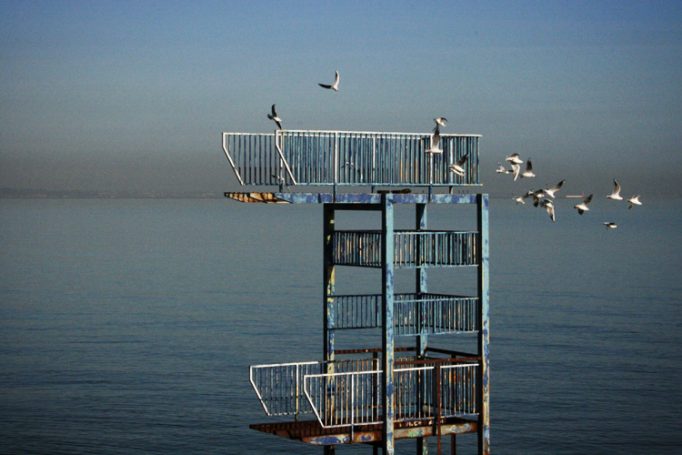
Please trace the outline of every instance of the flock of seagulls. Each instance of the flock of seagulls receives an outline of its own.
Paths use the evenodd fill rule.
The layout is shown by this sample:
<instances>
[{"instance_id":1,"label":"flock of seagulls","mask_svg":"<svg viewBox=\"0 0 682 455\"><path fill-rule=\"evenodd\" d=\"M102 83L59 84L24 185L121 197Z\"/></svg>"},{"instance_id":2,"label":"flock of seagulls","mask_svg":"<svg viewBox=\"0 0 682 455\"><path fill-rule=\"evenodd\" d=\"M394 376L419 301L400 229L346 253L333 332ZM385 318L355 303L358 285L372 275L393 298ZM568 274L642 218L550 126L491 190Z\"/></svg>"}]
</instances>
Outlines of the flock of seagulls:
<instances>
[{"instance_id":1,"label":"flock of seagulls","mask_svg":"<svg viewBox=\"0 0 682 455\"><path fill-rule=\"evenodd\" d=\"M441 116L434 118L435 126L430 137L429 146L425 151L430 154L442 154L443 151L440 145L440 126L445 127L447 124L447 118ZM456 162L449 166L449 171L463 178L466 174L466 171L464 167L468 159L468 152Z\"/></svg>"},{"instance_id":2,"label":"flock of seagulls","mask_svg":"<svg viewBox=\"0 0 682 455\"><path fill-rule=\"evenodd\" d=\"M558 193L566 181L562 179L555 185L551 187L534 190L529 190L525 194L515 197L514 200L518 205L525 205L527 199L532 199L533 206L544 208L552 221L556 223L556 213L554 201ZM496 170L496 173L503 174L512 174L514 182L521 178L532 178L536 177L532 167L532 163L530 159L525 161L525 170L521 172L521 166L524 162L518 153L513 153L505 157L505 161L509 164L509 169L503 165L499 165ZM587 197L580 196L581 201L577 204L574 207L579 215L583 215L590 210L589 204L592 202L593 194L589 194ZM621 194L621 186L618 181L613 179L614 187L611 193L605 196L608 200L621 201L625 200ZM640 195L634 195L627 199L628 209L632 209L635 206L641 206ZM614 221L606 221L602 223L607 230L615 229L619 226Z\"/></svg>"},{"instance_id":3,"label":"flock of seagulls","mask_svg":"<svg viewBox=\"0 0 682 455\"><path fill-rule=\"evenodd\" d=\"M556 223L556 211L554 201L565 182L562 178L555 186L528 191L523 195L515 197L514 201L520 205L526 205L526 199L532 199L533 206L544 208L552 221ZM518 153L513 153L505 157L505 162L509 163L509 168L499 164L495 172L500 174L511 174L514 180L536 178L530 158L524 161ZM440 116L433 119L435 126L430 137L428 148L424 151L429 154L442 154L443 150L441 146L440 127L447 126L447 118ZM468 159L467 153L456 162L449 166L449 170L460 177L464 177L466 173L465 166ZM590 211L589 205L594 197L592 193L586 197L582 197L582 201L574 206L580 216ZM611 193L606 195L607 199L617 201L625 200L621 194L621 186L618 181L613 179L614 187ZM278 129L282 130L282 120L276 111L276 107L274 103L266 117L273 121ZM338 92L340 81L340 75L338 69L335 73L334 82L330 84L318 83L321 88ZM635 206L641 206L640 195L634 195L627 199L628 209L631 209ZM618 228L617 223L610 221L604 221L603 225L609 230ZM353 163L345 163L349 166L353 166ZM524 168L520 167L525 164Z\"/></svg>"}]
</instances>

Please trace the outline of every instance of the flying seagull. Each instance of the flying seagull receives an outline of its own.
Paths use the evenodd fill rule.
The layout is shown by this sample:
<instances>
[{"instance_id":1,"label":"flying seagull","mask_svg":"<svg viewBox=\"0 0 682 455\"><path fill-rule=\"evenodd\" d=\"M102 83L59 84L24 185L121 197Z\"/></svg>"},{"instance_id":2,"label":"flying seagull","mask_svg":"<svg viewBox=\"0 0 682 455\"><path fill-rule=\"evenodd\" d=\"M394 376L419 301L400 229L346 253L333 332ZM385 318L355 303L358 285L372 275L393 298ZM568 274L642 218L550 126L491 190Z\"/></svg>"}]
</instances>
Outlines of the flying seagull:
<instances>
[{"instance_id":1,"label":"flying seagull","mask_svg":"<svg viewBox=\"0 0 682 455\"><path fill-rule=\"evenodd\" d=\"M447 122L447 118L440 116L436 118L435 117L434 122L438 125L445 127Z\"/></svg>"},{"instance_id":2,"label":"flying seagull","mask_svg":"<svg viewBox=\"0 0 682 455\"><path fill-rule=\"evenodd\" d=\"M633 196L628 199L629 206L627 207L630 209L635 205L640 206L643 204L642 203L639 199L640 195L635 195L637 196Z\"/></svg>"},{"instance_id":3,"label":"flying seagull","mask_svg":"<svg viewBox=\"0 0 682 455\"><path fill-rule=\"evenodd\" d=\"M505 161L507 161L513 164L515 164L519 165L523 163L523 160L521 160L519 154L517 153L513 153L505 158Z\"/></svg>"},{"instance_id":4,"label":"flying seagull","mask_svg":"<svg viewBox=\"0 0 682 455\"><path fill-rule=\"evenodd\" d=\"M593 194L591 194L585 198L581 203L574 206L577 210L580 215L589 210L588 204L591 202Z\"/></svg>"},{"instance_id":5,"label":"flying seagull","mask_svg":"<svg viewBox=\"0 0 682 455\"><path fill-rule=\"evenodd\" d=\"M520 174L520 164L515 163L511 163L511 168L514 178L513 180L516 181L518 178Z\"/></svg>"},{"instance_id":6,"label":"flying seagull","mask_svg":"<svg viewBox=\"0 0 682 455\"><path fill-rule=\"evenodd\" d=\"M274 121L279 129L281 130L282 129L281 120L276 111L275 104L273 104L271 108L271 114L267 114L267 118Z\"/></svg>"},{"instance_id":7,"label":"flying seagull","mask_svg":"<svg viewBox=\"0 0 682 455\"><path fill-rule=\"evenodd\" d=\"M440 136L439 125L437 124L430 138L430 146L425 152L435 154L442 154L443 151L440 147Z\"/></svg>"},{"instance_id":8,"label":"flying seagull","mask_svg":"<svg viewBox=\"0 0 682 455\"><path fill-rule=\"evenodd\" d=\"M607 230L614 229L615 229L619 226L614 222L603 222L603 224Z\"/></svg>"},{"instance_id":9,"label":"flying seagull","mask_svg":"<svg viewBox=\"0 0 682 455\"><path fill-rule=\"evenodd\" d=\"M521 178L531 178L535 177L535 175L532 170L532 164L530 160L527 160L526 163L525 169L520 175Z\"/></svg>"},{"instance_id":10,"label":"flying seagull","mask_svg":"<svg viewBox=\"0 0 682 455\"><path fill-rule=\"evenodd\" d=\"M468 157L468 153L455 163L449 166L450 171L461 177L464 177L466 172L463 166L466 162Z\"/></svg>"},{"instance_id":11,"label":"flying seagull","mask_svg":"<svg viewBox=\"0 0 682 455\"><path fill-rule=\"evenodd\" d=\"M545 188L543 191L545 195L553 199L555 198L555 193L556 193L560 190L563 185L565 181L563 178L561 181L557 183L554 187L549 188Z\"/></svg>"},{"instance_id":12,"label":"flying seagull","mask_svg":"<svg viewBox=\"0 0 682 455\"><path fill-rule=\"evenodd\" d=\"M556 222L555 209L552 201L548 199L543 199L541 203L541 206L545 208L550 218L553 222Z\"/></svg>"},{"instance_id":13,"label":"flying seagull","mask_svg":"<svg viewBox=\"0 0 682 455\"><path fill-rule=\"evenodd\" d=\"M496 173L508 174L512 172L510 169L508 169L501 165L500 164L496 170Z\"/></svg>"},{"instance_id":14,"label":"flying seagull","mask_svg":"<svg viewBox=\"0 0 682 455\"><path fill-rule=\"evenodd\" d=\"M339 71L337 70L335 73L335 79L333 83L334 84L328 85L330 84L325 84L319 83L318 85L323 88L328 89L335 90L333 91L338 91L340 79Z\"/></svg>"},{"instance_id":15,"label":"flying seagull","mask_svg":"<svg viewBox=\"0 0 682 455\"><path fill-rule=\"evenodd\" d=\"M614 184L614 188L611 194L605 196L609 199L618 200L623 200L623 198L620 194L621 190L621 186L620 185L616 179L613 180Z\"/></svg>"},{"instance_id":16,"label":"flying seagull","mask_svg":"<svg viewBox=\"0 0 682 455\"><path fill-rule=\"evenodd\" d=\"M523 196L518 196L514 198L514 202L515 201L517 205L525 205L525 201L524 199L528 196L526 195L521 195Z\"/></svg>"}]
</instances>

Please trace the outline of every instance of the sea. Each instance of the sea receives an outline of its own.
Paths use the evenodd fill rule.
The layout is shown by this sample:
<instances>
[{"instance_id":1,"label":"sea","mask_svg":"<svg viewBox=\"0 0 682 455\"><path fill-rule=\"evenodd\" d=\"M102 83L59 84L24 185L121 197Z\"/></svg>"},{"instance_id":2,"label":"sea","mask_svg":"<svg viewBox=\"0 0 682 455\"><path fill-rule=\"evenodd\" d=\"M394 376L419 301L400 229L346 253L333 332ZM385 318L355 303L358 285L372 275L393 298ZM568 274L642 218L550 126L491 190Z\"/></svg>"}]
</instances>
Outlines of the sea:
<instances>
[{"instance_id":1,"label":"sea","mask_svg":"<svg viewBox=\"0 0 682 455\"><path fill-rule=\"evenodd\" d=\"M0 204L0 454L321 454L322 449L249 429L249 423L269 422L249 382L249 365L320 359L322 348L322 207L245 204L220 199L1 199ZM682 199L643 199L644 205L628 210L626 203L596 199L587 213L579 217L571 200L557 200L557 222L553 224L543 209L517 205L510 199L490 200L491 406L491 453L508 454L682 454ZM378 292L376 271L353 270L340 273L336 280L345 290ZM474 215L470 209L436 207L429 216L436 225L470 228ZM471 289L471 273L450 269L429 275L431 289ZM337 337L338 346L376 342L376 334L344 332ZM476 436L459 436L457 453L475 453ZM445 348L458 341L447 335L429 338L431 343ZM415 453L414 441L398 441L396 453ZM372 453L367 446L340 447L336 453ZM339 225L362 223L365 214L347 214ZM400 223L410 224L413 215L400 209ZM413 285L412 276L399 276L405 287ZM618 222L618 229L606 230L603 221ZM430 438L431 453L435 453L436 439Z\"/></svg>"}]
</instances>

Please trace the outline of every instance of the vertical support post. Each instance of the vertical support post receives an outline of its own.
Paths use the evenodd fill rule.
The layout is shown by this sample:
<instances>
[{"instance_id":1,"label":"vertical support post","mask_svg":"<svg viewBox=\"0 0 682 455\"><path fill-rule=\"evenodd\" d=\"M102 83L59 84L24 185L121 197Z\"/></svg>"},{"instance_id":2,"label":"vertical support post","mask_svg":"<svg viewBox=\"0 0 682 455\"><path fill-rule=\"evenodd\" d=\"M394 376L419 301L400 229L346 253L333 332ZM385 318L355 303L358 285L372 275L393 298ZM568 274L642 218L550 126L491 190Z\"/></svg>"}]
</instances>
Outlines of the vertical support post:
<instances>
[{"instance_id":1,"label":"vertical support post","mask_svg":"<svg viewBox=\"0 0 682 455\"><path fill-rule=\"evenodd\" d=\"M422 267L421 241L421 237L417 236L416 247L416 255L415 286L417 298L420 300L427 291L427 273L426 269ZM423 320L422 316L424 310L423 305L420 301L416 308L419 333L416 338L416 353L419 358L425 357L428 342L426 330L423 326ZM415 210L415 225L416 231L421 231L427 228L427 204L417 203ZM421 437L416 440L416 451L417 455L428 455L428 444L426 438ZM423 403L423 399L429 392L423 388L427 387L426 383L422 384L417 384L417 393L420 410Z\"/></svg>"},{"instance_id":2,"label":"vertical support post","mask_svg":"<svg viewBox=\"0 0 682 455\"><path fill-rule=\"evenodd\" d=\"M393 314L394 300L394 218L393 195L389 194L382 194L381 200L382 206L382 241L381 245L382 255L382 365L383 372L382 379L382 400L383 422L382 438L384 455L394 455L394 430L395 408L394 381L394 355L395 347Z\"/></svg>"},{"instance_id":3,"label":"vertical support post","mask_svg":"<svg viewBox=\"0 0 682 455\"><path fill-rule=\"evenodd\" d=\"M479 388L477 400L479 416L478 423L478 455L490 455L490 412L489 408L490 390L489 353L490 324L489 319L489 257L488 218L489 199L487 194L477 194L477 220L479 236L478 249L479 264L478 269L478 293L480 301L478 344L478 354L481 358L478 379Z\"/></svg>"},{"instance_id":4,"label":"vertical support post","mask_svg":"<svg viewBox=\"0 0 682 455\"><path fill-rule=\"evenodd\" d=\"M323 209L324 213L323 240L323 274L324 291L323 300L324 304L323 313L323 358L325 362L330 362L334 360L335 356L335 306L334 301L335 279L335 267L333 261L333 238L335 227L335 213L333 204L325 204ZM325 366L325 372L328 372L328 363Z\"/></svg>"},{"instance_id":5,"label":"vertical support post","mask_svg":"<svg viewBox=\"0 0 682 455\"><path fill-rule=\"evenodd\" d=\"M335 332L334 328L335 320L335 306L333 297L335 285L335 268L333 260L333 237L335 226L335 213L333 204L325 204L323 210L324 214L323 223L323 308L323 349L324 373L333 373L334 368L332 363L335 358ZM335 453L335 446L324 446L324 455L332 455ZM335 403L325 400L324 407L333 407Z\"/></svg>"}]
</instances>

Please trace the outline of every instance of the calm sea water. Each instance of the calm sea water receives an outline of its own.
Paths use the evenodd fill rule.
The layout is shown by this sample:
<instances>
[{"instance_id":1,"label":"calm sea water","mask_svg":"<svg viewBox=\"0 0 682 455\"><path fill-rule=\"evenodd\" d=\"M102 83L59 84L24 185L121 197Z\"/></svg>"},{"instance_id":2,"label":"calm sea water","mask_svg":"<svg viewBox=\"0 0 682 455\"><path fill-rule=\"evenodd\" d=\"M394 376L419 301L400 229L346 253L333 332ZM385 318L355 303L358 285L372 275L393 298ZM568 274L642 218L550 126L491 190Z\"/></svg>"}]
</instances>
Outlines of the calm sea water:
<instances>
[{"instance_id":1,"label":"calm sea water","mask_svg":"<svg viewBox=\"0 0 682 455\"><path fill-rule=\"evenodd\" d=\"M315 359L321 354L321 207L243 205L221 200L0 200L0 453L70 454L81 453L224 453L322 453L320 449L248 430L248 424L267 421L248 382L248 364ZM682 200L647 201L637 211L595 200L591 213L579 218L566 200L559 203L557 224L552 224L544 212L503 200L491 201L492 444L495 454L671 453L682 449L682 316ZM436 274L434 288L453 286L457 279ZM372 287L371 273L353 278L353 287ZM600 223L609 219L620 223L619 229L607 232ZM475 436L462 436L462 453L474 443ZM339 453L368 453L368 448L343 448ZM413 453L411 443L400 442L399 453ZM466 225L471 215L466 213L455 220ZM438 338L437 345L448 346L448 337Z\"/></svg>"}]
</instances>

